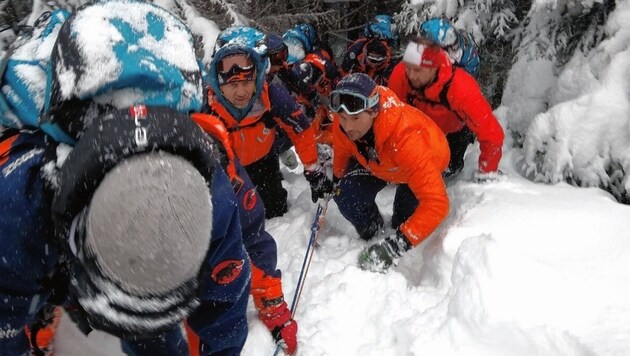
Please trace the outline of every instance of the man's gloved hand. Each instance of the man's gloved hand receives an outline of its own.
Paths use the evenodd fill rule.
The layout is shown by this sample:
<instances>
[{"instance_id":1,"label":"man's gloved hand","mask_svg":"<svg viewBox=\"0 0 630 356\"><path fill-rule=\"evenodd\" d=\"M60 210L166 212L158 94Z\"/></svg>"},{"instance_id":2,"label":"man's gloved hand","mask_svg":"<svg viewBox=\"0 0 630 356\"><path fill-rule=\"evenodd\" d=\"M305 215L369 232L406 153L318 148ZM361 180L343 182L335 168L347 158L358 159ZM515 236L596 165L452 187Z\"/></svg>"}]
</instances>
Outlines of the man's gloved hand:
<instances>
[{"instance_id":1,"label":"man's gloved hand","mask_svg":"<svg viewBox=\"0 0 630 356\"><path fill-rule=\"evenodd\" d=\"M285 353L292 354L296 351L297 345L297 334L298 326L296 321L291 317L291 313L287 306L286 302L283 302L280 306L271 313L263 314L259 314L259 318L270 331L276 343L284 348Z\"/></svg>"},{"instance_id":2,"label":"man's gloved hand","mask_svg":"<svg viewBox=\"0 0 630 356\"><path fill-rule=\"evenodd\" d=\"M395 235L388 236L375 244L365 248L359 255L358 260L359 267L362 269L374 272L386 273L391 265L395 263L404 253L412 248L411 244L407 239L402 232L398 231Z\"/></svg>"},{"instance_id":3,"label":"man's gloved hand","mask_svg":"<svg viewBox=\"0 0 630 356\"><path fill-rule=\"evenodd\" d=\"M321 165L317 164L313 168L309 169L305 169L304 175L309 183L311 188L312 200L315 204L319 198L323 198L329 195L333 192L334 185L331 179L326 175L325 170Z\"/></svg>"},{"instance_id":4,"label":"man's gloved hand","mask_svg":"<svg viewBox=\"0 0 630 356\"><path fill-rule=\"evenodd\" d=\"M504 175L504 173L500 170L496 170L498 171L489 172L485 172L477 171L473 174L472 178L473 182L478 183L482 183L495 182L501 180L501 179Z\"/></svg>"}]
</instances>

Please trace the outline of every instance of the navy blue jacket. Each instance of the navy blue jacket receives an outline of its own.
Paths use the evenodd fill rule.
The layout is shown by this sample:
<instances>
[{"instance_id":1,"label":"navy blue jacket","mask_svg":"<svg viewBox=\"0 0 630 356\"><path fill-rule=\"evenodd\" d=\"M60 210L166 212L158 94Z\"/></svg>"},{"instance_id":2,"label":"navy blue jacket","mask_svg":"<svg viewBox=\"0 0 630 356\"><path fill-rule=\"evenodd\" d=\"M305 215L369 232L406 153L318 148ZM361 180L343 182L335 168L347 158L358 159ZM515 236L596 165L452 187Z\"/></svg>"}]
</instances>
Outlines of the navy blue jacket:
<instances>
[{"instance_id":1,"label":"navy blue jacket","mask_svg":"<svg viewBox=\"0 0 630 356\"><path fill-rule=\"evenodd\" d=\"M45 135L39 133L22 132L10 145L11 149L6 157L0 155L0 239L0 316L0 355L19 355L28 351L28 343L24 331L24 325L31 324L37 311L43 306L48 292L43 286L46 277L54 270L59 258L54 246L54 236L51 212L52 195L44 178ZM199 295L202 304L187 320L204 343L203 354L238 354L243 347L247 334L246 311L250 285L251 270L243 244L237 201L228 178L222 169L216 169L211 188L213 211L213 221L212 240L206 262L201 269ZM215 283L211 276L216 267L225 260L245 260L242 271L231 283L222 285ZM137 354L151 354L155 352L132 347ZM163 349L165 354L179 354L179 350Z\"/></svg>"},{"instance_id":2,"label":"navy blue jacket","mask_svg":"<svg viewBox=\"0 0 630 356\"><path fill-rule=\"evenodd\" d=\"M50 206L52 195L41 173L44 155L45 137L42 133L29 133L2 139L5 145L10 145L10 150L1 153L0 163L0 244L0 355L17 355L25 352L28 348L28 342L24 330L24 325L32 323L37 312L47 298L47 292L43 287L44 282L54 269L58 259L53 239L53 227Z\"/></svg>"}]
</instances>

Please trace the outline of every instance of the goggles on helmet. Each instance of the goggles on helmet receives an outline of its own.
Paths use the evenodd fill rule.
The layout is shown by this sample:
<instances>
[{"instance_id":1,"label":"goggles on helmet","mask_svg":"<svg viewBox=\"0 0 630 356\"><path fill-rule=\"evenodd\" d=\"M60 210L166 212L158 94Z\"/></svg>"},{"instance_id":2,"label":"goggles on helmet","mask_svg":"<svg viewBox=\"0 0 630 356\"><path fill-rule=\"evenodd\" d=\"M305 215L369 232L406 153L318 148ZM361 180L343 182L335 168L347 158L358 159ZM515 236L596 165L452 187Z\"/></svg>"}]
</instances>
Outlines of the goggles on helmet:
<instances>
[{"instance_id":1,"label":"goggles on helmet","mask_svg":"<svg viewBox=\"0 0 630 356\"><path fill-rule=\"evenodd\" d=\"M219 65L221 69L218 71L220 84L224 84L232 82L250 80L255 80L255 67L251 59L245 55L239 54L237 55L229 56L222 59Z\"/></svg>"},{"instance_id":2,"label":"goggles on helmet","mask_svg":"<svg viewBox=\"0 0 630 356\"><path fill-rule=\"evenodd\" d=\"M375 106L379 100L379 95L376 93L369 97L356 93L339 90L333 90L330 95L329 105L331 110L335 112L340 112L342 108L348 115L355 115Z\"/></svg>"},{"instance_id":3,"label":"goggles on helmet","mask_svg":"<svg viewBox=\"0 0 630 356\"><path fill-rule=\"evenodd\" d=\"M367 61L370 63L374 65L379 65L383 63L386 59L386 56L382 56L382 55L368 53L367 57Z\"/></svg>"}]
</instances>

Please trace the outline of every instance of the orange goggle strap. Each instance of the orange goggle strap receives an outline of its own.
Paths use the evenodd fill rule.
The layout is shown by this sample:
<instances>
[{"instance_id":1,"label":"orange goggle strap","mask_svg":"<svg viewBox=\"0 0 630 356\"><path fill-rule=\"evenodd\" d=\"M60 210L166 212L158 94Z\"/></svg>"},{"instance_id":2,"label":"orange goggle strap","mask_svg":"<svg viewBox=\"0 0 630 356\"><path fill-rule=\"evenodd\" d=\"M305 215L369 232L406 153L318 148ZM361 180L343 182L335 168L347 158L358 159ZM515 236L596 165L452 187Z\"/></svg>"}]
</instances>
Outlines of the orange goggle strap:
<instances>
[{"instance_id":1,"label":"orange goggle strap","mask_svg":"<svg viewBox=\"0 0 630 356\"><path fill-rule=\"evenodd\" d=\"M200 355L199 351L200 347L200 340L199 336L195 333L189 325L187 321L184 321L184 323L188 344L189 356L198 356Z\"/></svg>"}]
</instances>

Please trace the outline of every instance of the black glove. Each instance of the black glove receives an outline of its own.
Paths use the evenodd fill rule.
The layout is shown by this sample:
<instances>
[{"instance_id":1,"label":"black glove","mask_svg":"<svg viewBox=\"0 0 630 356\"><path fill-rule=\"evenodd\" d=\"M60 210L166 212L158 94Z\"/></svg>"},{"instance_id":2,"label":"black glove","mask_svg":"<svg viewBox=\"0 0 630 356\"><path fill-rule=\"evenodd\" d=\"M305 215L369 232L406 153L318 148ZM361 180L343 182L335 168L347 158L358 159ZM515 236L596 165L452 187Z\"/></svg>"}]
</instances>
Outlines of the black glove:
<instances>
[{"instance_id":1,"label":"black glove","mask_svg":"<svg viewBox=\"0 0 630 356\"><path fill-rule=\"evenodd\" d=\"M310 170L305 170L304 174L311 187L312 200L314 204L318 199L326 197L328 195L332 194L334 186L332 180L328 178L322 166L318 164L317 168Z\"/></svg>"},{"instance_id":2,"label":"black glove","mask_svg":"<svg viewBox=\"0 0 630 356\"><path fill-rule=\"evenodd\" d=\"M395 235L391 235L364 249L359 255L358 262L361 269L377 272L386 273L390 266L407 251L413 248L411 244L402 232L398 231Z\"/></svg>"}]
</instances>

